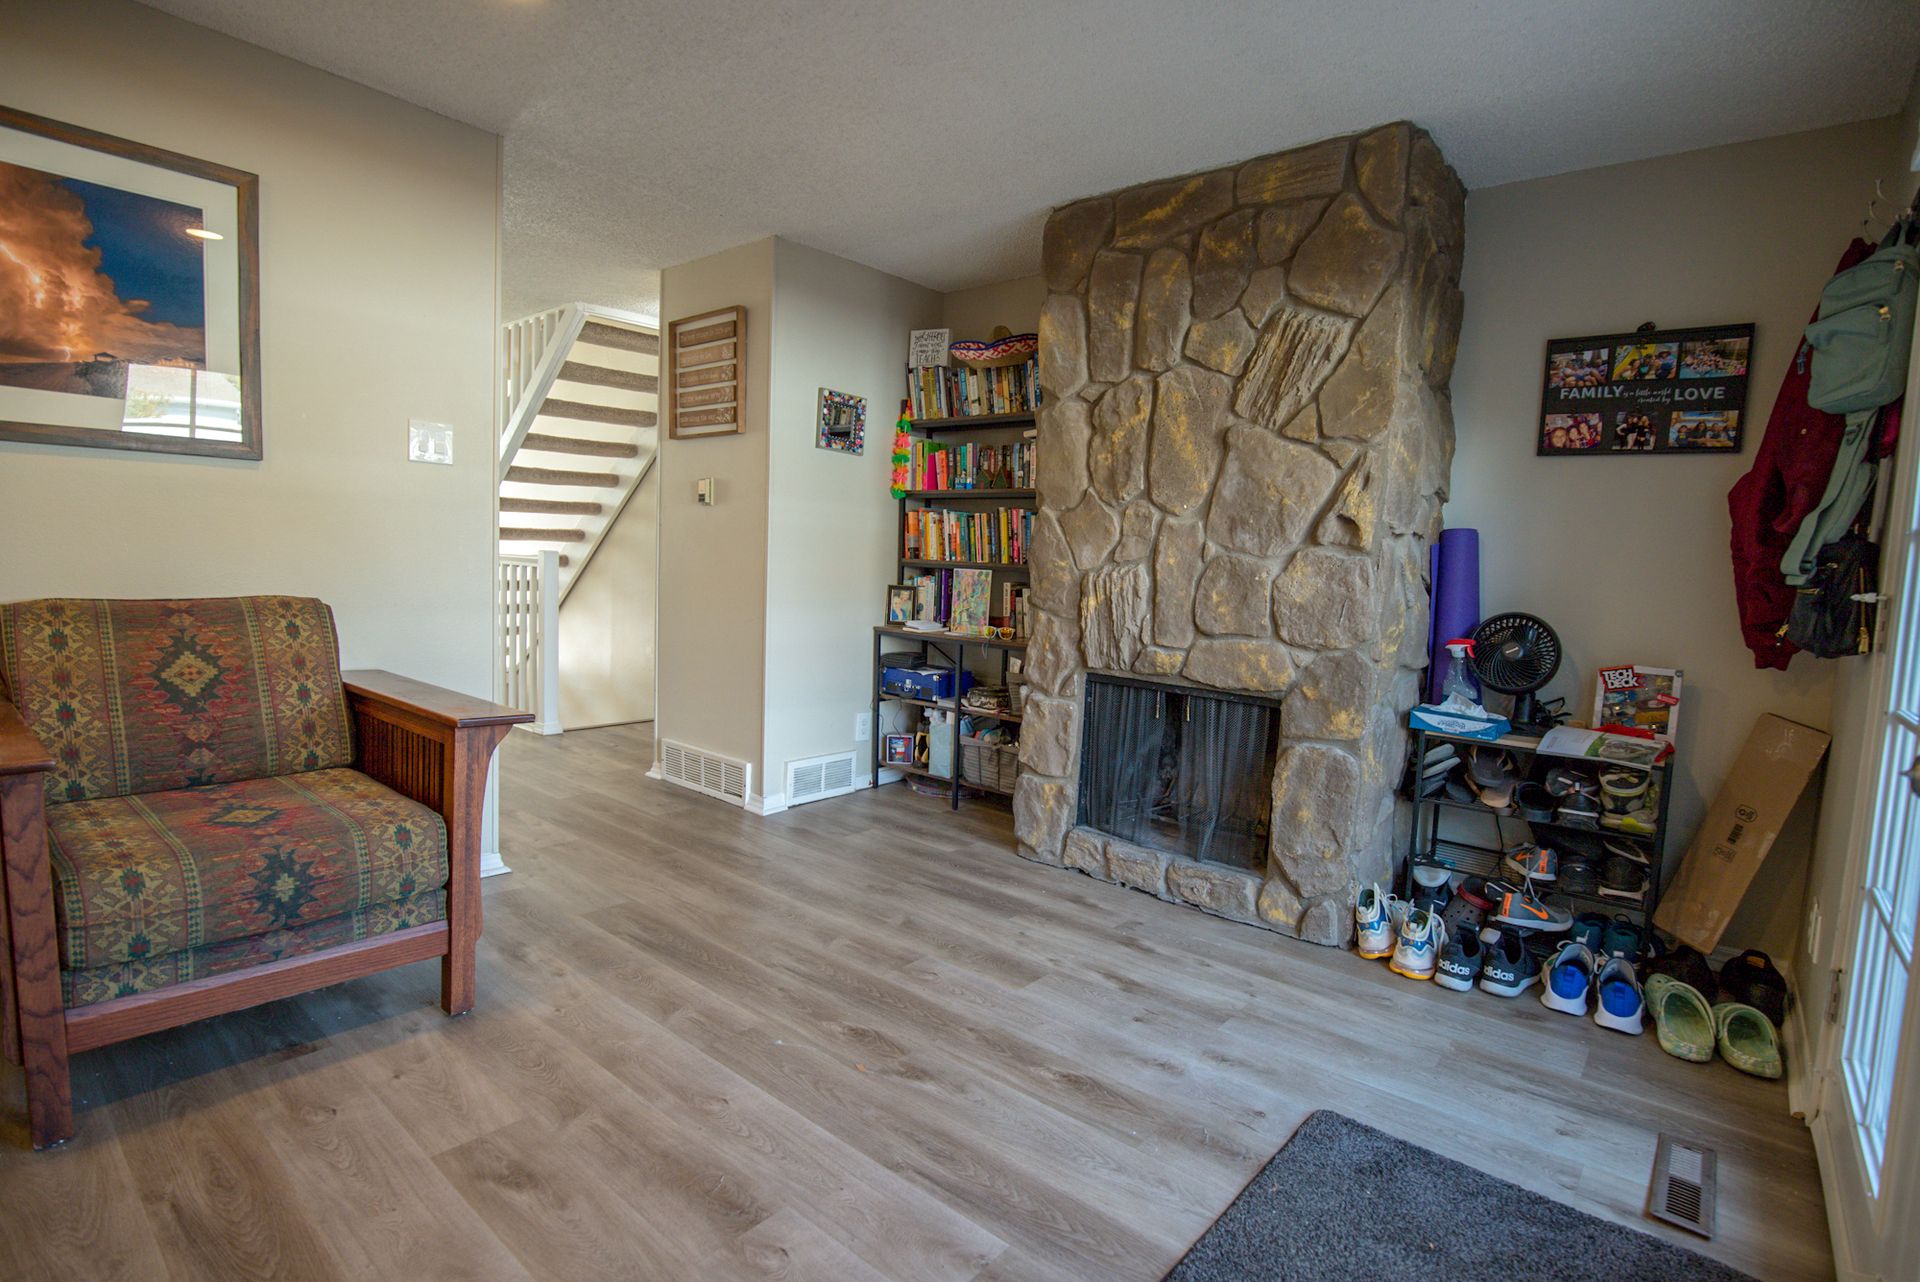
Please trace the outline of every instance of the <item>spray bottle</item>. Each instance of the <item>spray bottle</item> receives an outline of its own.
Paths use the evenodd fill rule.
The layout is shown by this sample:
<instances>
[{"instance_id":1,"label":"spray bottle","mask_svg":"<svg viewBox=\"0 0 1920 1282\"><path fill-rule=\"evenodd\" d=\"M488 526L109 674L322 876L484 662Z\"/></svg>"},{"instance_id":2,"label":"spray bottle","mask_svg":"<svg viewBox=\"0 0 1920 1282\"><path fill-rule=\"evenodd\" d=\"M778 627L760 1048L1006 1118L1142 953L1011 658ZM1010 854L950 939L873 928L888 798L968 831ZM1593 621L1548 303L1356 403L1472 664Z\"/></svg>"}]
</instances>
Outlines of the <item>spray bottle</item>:
<instances>
[{"instance_id":1,"label":"spray bottle","mask_svg":"<svg viewBox=\"0 0 1920 1282\"><path fill-rule=\"evenodd\" d=\"M1466 638L1456 638L1444 643L1450 655L1449 668L1443 681L1441 707L1452 713L1485 717L1486 711L1477 701L1477 691L1466 672L1466 661L1474 656L1474 641Z\"/></svg>"}]
</instances>

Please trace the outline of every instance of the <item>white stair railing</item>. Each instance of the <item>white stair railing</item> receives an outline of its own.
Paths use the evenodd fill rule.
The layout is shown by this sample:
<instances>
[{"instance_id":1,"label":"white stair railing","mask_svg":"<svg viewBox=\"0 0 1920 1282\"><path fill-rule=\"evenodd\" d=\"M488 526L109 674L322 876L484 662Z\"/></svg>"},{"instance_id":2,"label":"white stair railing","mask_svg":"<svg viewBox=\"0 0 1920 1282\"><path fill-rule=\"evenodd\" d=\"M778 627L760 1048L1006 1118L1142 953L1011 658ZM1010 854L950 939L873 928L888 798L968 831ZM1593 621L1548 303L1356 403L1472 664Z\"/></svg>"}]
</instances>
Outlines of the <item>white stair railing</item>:
<instances>
[{"instance_id":1,"label":"white stair railing","mask_svg":"<svg viewBox=\"0 0 1920 1282\"><path fill-rule=\"evenodd\" d=\"M501 556L497 558L500 680L499 701L510 707L532 713L536 719L528 728L542 734L561 734L559 715L558 552L545 549L533 556Z\"/></svg>"},{"instance_id":2,"label":"white stair railing","mask_svg":"<svg viewBox=\"0 0 1920 1282\"><path fill-rule=\"evenodd\" d=\"M588 309L577 302L505 324L503 336L504 394L502 400L499 466L504 475L588 318Z\"/></svg>"}]
</instances>

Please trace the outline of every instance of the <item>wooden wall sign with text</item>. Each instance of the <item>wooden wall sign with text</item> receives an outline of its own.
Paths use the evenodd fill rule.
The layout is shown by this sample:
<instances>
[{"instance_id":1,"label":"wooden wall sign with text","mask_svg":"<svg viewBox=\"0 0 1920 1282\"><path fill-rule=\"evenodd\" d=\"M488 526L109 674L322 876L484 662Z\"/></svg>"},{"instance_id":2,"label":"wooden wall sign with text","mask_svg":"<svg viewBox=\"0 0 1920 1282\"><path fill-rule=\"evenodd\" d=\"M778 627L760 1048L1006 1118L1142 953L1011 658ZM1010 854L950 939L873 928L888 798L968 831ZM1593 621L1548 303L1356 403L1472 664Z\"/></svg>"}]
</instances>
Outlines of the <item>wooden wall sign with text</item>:
<instances>
[{"instance_id":1,"label":"wooden wall sign with text","mask_svg":"<svg viewBox=\"0 0 1920 1282\"><path fill-rule=\"evenodd\" d=\"M667 371L669 435L676 439L741 433L745 390L745 308L734 306L671 321L668 327Z\"/></svg>"}]
</instances>

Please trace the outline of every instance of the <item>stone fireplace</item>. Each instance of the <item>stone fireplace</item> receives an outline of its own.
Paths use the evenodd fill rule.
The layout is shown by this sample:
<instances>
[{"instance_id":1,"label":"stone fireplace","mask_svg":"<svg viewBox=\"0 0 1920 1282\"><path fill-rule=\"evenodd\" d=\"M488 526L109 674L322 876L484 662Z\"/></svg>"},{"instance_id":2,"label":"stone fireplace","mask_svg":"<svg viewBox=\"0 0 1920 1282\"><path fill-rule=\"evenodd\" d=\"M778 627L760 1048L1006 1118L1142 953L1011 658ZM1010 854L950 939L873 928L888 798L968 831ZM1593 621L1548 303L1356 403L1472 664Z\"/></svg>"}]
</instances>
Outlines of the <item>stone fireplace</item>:
<instances>
[{"instance_id":1,"label":"stone fireplace","mask_svg":"<svg viewBox=\"0 0 1920 1282\"><path fill-rule=\"evenodd\" d=\"M1054 211L1044 230L1040 367L1047 402L1039 421L1039 514L1030 552L1035 617L1015 813L1020 854L1319 943L1346 942L1355 886L1388 877L1400 820L1393 793L1406 756L1405 711L1416 701L1427 648L1426 548L1438 530L1454 437L1447 389L1460 325L1464 190L1428 134L1402 122L1216 170L1079 201ZM1085 781L1125 777L1110 764L1082 761L1107 738L1086 729L1112 701L1086 702L1090 674L1185 691L1242 694L1277 711L1263 858L1211 859L1153 832L1083 822L1121 809L1080 793ZM1162 749L1161 810L1177 802L1185 825L1204 791L1179 783L1185 746Z\"/></svg>"}]
</instances>

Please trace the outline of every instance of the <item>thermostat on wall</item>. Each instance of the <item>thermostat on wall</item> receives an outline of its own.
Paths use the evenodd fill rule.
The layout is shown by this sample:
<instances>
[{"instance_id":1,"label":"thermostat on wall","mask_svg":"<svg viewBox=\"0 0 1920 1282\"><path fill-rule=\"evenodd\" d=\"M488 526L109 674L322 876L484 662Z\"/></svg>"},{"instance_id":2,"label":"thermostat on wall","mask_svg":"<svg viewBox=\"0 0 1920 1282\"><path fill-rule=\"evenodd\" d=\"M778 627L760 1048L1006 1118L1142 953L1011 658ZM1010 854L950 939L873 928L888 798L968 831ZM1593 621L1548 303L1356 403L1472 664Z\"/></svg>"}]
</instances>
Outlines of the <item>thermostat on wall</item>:
<instances>
[{"instance_id":1,"label":"thermostat on wall","mask_svg":"<svg viewBox=\"0 0 1920 1282\"><path fill-rule=\"evenodd\" d=\"M449 424L422 420L409 420L409 461L448 465L452 464L453 427Z\"/></svg>"}]
</instances>

